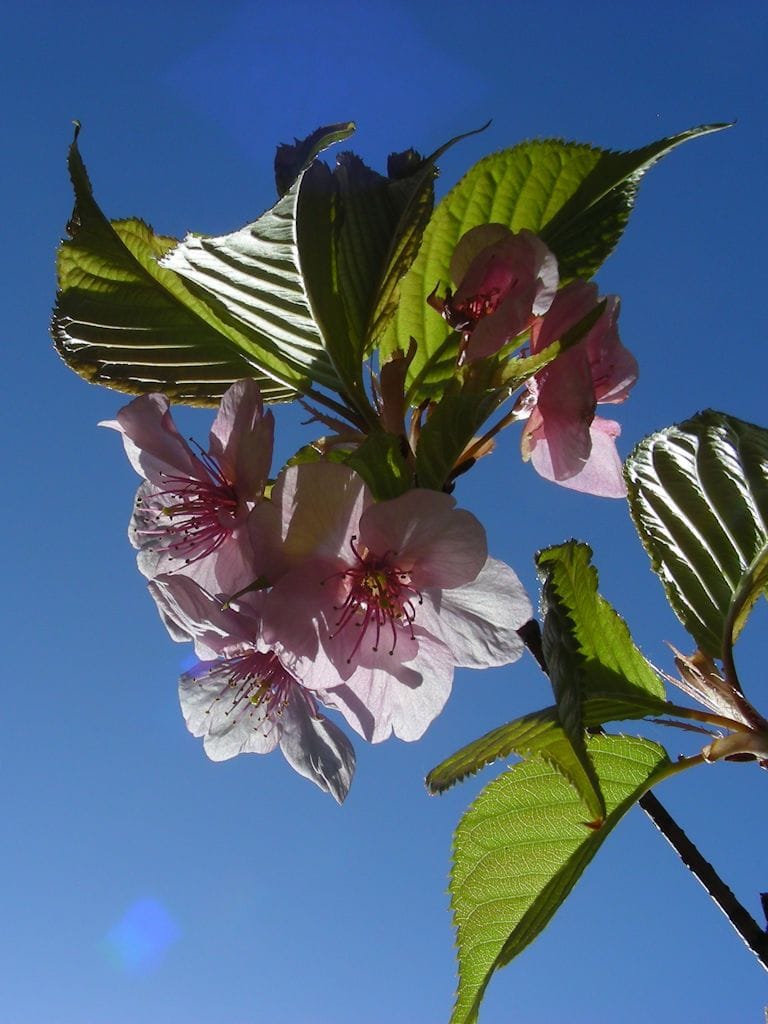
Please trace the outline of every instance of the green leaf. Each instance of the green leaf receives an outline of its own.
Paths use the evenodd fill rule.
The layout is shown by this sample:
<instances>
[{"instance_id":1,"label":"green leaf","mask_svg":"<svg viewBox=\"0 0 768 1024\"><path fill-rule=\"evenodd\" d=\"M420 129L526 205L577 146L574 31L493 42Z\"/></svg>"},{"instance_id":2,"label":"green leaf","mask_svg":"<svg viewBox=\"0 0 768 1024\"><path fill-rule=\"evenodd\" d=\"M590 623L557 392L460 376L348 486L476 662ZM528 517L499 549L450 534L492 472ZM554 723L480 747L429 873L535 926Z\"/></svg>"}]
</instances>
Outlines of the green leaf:
<instances>
[{"instance_id":1,"label":"green leaf","mask_svg":"<svg viewBox=\"0 0 768 1024\"><path fill-rule=\"evenodd\" d=\"M454 380L440 400L430 408L428 416L421 430L416 448L416 473L419 486L441 491L449 480L459 458L480 428L498 407L503 393L491 385L491 374L483 374L483 367L478 365L457 370ZM494 369L489 363L488 370Z\"/></svg>"},{"instance_id":2,"label":"green leaf","mask_svg":"<svg viewBox=\"0 0 768 1024\"><path fill-rule=\"evenodd\" d=\"M94 201L90 183L78 149L76 132L69 154L69 169L75 193L75 206L68 228L71 238L60 245L57 263L59 290L51 330L57 350L67 364L87 380L133 394L162 390L176 401L207 405L216 404L227 387L235 380L246 377L257 378L268 400L281 400L292 396L300 379L288 372L283 383L266 376L247 358L237 342L240 335L196 298L176 275L159 267L157 260L172 248L176 240L156 235L149 226L137 219L109 222Z\"/></svg>"},{"instance_id":3,"label":"green leaf","mask_svg":"<svg viewBox=\"0 0 768 1024\"><path fill-rule=\"evenodd\" d=\"M495 729L466 745L431 770L425 780L427 790L432 794L441 793L494 761L515 754L523 758L539 755L574 785L573 778L574 772L567 770L574 756L560 723L557 706L553 706L528 714ZM634 696L630 699L619 696L591 697L584 702L583 719L586 729L609 722L642 718L648 715L662 715L668 713L667 702L649 695Z\"/></svg>"},{"instance_id":4,"label":"green leaf","mask_svg":"<svg viewBox=\"0 0 768 1024\"><path fill-rule=\"evenodd\" d=\"M191 284L210 306L224 311L247 335L244 345L253 360L267 369L277 372L286 367L306 380L342 394L344 389L327 351L327 343L316 322L304 281L298 245L297 204L306 171L302 171L276 205L251 224L224 236L206 237L191 234L163 258L162 266L174 271ZM325 145L339 137L339 126L330 126ZM316 139L312 148L315 152L325 147Z\"/></svg>"},{"instance_id":5,"label":"green leaf","mask_svg":"<svg viewBox=\"0 0 768 1024\"><path fill-rule=\"evenodd\" d=\"M108 222L93 199L90 183L78 151L77 134L70 150L69 165L75 192L75 209L70 224L72 239L63 243L59 255L59 296L53 323L54 340L65 361L85 378L131 393L162 390L178 401L214 405L232 381L248 375L259 381L266 399L274 401L289 399L315 382L337 391L341 388L311 313L303 285L294 234L296 199L302 175L272 209L252 224L230 235L208 239L190 235L182 244L156 235L139 220Z\"/></svg>"},{"instance_id":6,"label":"green leaf","mask_svg":"<svg viewBox=\"0 0 768 1024\"><path fill-rule=\"evenodd\" d=\"M400 278L409 269L432 211L436 159L463 136L455 137L426 159L412 150L389 156L388 177L375 172L353 153L341 153L332 172L323 164L316 163L304 177L299 195L297 217L297 237L300 263L314 319L319 324L330 358L343 384L345 396L370 424L373 414L366 397L362 374L362 361L370 353L397 308Z\"/></svg>"},{"instance_id":7,"label":"green leaf","mask_svg":"<svg viewBox=\"0 0 768 1024\"><path fill-rule=\"evenodd\" d=\"M727 415L710 410L644 439L629 456L625 468L630 509L637 531L664 586L668 601L703 653L719 659L737 637L755 600L765 590L768 558L768 430Z\"/></svg>"},{"instance_id":8,"label":"green leaf","mask_svg":"<svg viewBox=\"0 0 768 1024\"><path fill-rule=\"evenodd\" d=\"M363 443L342 460L363 477L377 502L399 496L413 486L413 476L401 449L402 439L394 435L379 431L369 434Z\"/></svg>"},{"instance_id":9,"label":"green leaf","mask_svg":"<svg viewBox=\"0 0 768 1024\"><path fill-rule=\"evenodd\" d=\"M417 402L438 395L452 375L458 349L458 334L451 335L446 324L425 300L437 285L450 283L449 263L459 238L471 228L484 223L500 223L514 231L525 228L541 235L558 258L562 280L592 276L618 242L632 209L641 178L662 156L689 139L721 129L727 125L711 125L695 128L634 151L619 153L553 139L527 142L482 159L441 201L424 233L419 255L401 282L401 302L382 346L385 354L407 344L411 334L418 340L419 352L411 367L411 382L418 379Z\"/></svg>"},{"instance_id":10,"label":"green leaf","mask_svg":"<svg viewBox=\"0 0 768 1024\"><path fill-rule=\"evenodd\" d=\"M661 747L647 740L612 736L591 737L588 747L606 800L607 817L599 830L585 828L582 804L570 785L540 758L518 765L486 787L461 820L454 837L454 862L450 886L457 939L459 965L459 986L451 1024L474 1024L483 995L494 970L508 963L539 935L562 903L611 830L631 806L653 785L676 770Z\"/></svg>"},{"instance_id":11,"label":"green leaf","mask_svg":"<svg viewBox=\"0 0 768 1024\"><path fill-rule=\"evenodd\" d=\"M276 185L279 198L284 196L302 173L309 167L320 153L331 145L349 138L355 132L355 122L343 122L319 128L303 140L295 139L293 144L282 144L277 147L274 164Z\"/></svg>"},{"instance_id":12,"label":"green leaf","mask_svg":"<svg viewBox=\"0 0 768 1024\"><path fill-rule=\"evenodd\" d=\"M632 642L626 625L597 591L597 573L590 563L592 553L588 545L572 541L537 553L536 562L542 581L542 607L545 613L542 635L542 649L557 703L559 720L583 771L579 774L572 772L568 775L596 819L603 815L604 807L598 781L588 755L585 734L584 703L588 697L616 696L625 701L639 695L641 707L646 708L646 695L661 699L665 696L663 685Z\"/></svg>"},{"instance_id":13,"label":"green leaf","mask_svg":"<svg viewBox=\"0 0 768 1024\"><path fill-rule=\"evenodd\" d=\"M567 652L555 651L560 673L572 673L578 676L578 689L584 699L614 696L630 703L637 699L643 707L647 696L663 702L665 695L663 683L633 642L626 623L599 593L597 571L591 564L592 552L588 544L573 541L538 552L535 562L543 580L548 609L558 613L558 621L568 631ZM557 647L559 637L551 635L548 643ZM549 656L545 645L545 653L550 669ZM560 684L568 685L565 679Z\"/></svg>"}]
</instances>

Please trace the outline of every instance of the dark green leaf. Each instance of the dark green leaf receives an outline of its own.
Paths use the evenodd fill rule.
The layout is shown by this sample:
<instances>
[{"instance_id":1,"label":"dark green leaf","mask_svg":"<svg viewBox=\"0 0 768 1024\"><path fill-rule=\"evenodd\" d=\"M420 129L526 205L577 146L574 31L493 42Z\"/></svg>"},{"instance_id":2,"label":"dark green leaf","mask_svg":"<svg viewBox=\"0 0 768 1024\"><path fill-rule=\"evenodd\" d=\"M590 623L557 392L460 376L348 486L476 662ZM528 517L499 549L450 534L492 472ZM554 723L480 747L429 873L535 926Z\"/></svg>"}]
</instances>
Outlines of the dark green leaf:
<instances>
[{"instance_id":1,"label":"dark green leaf","mask_svg":"<svg viewBox=\"0 0 768 1024\"><path fill-rule=\"evenodd\" d=\"M320 153L329 146L349 138L355 131L355 122L344 122L319 128L302 140L295 139L293 144L282 144L277 147L275 158L275 175L277 192L280 197L286 194L302 172L306 170Z\"/></svg>"},{"instance_id":2,"label":"dark green leaf","mask_svg":"<svg viewBox=\"0 0 768 1024\"><path fill-rule=\"evenodd\" d=\"M718 659L737 637L755 600L765 588L768 551L768 431L728 415L710 410L644 439L631 454L625 466L631 514L642 541L663 584L671 606L703 652Z\"/></svg>"}]
</instances>

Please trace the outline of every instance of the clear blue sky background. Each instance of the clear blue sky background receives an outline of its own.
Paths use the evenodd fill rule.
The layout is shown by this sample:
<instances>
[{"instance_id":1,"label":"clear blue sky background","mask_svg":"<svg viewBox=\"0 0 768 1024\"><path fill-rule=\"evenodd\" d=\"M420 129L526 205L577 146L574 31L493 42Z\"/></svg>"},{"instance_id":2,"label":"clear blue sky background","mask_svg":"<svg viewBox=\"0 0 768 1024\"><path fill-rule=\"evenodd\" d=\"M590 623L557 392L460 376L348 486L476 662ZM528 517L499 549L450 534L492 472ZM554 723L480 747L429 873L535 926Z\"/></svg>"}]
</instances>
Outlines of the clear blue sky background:
<instances>
[{"instance_id":1,"label":"clear blue sky background","mask_svg":"<svg viewBox=\"0 0 768 1024\"><path fill-rule=\"evenodd\" d=\"M220 233L239 227L273 203L273 147L331 121L356 119L352 148L380 169L388 152L414 146L425 152L492 117L491 129L454 149L443 162L442 190L485 153L533 136L556 136L626 149L704 122L738 119L736 128L678 150L650 174L623 242L598 276L602 289L623 295L622 336L641 361L641 382L621 410L623 454L645 434L710 405L767 425L765 339L766 5L755 0L646 3L384 2L368 7L331 1L71 3L12 4L4 17L0 59L4 114L2 159L4 416L4 655L0 791L4 831L0 858L0 1024L438 1024L448 1019L455 974L446 892L452 826L492 771L438 799L425 796L422 776L451 750L500 722L549 702L531 660L496 673L459 673L450 705L419 744L358 745L358 776L342 809L292 772L279 755L214 765L184 728L175 681L186 650L168 640L136 570L125 530L136 482L115 435L95 427L122 405L122 397L78 381L53 354L46 328L54 292L53 253L72 207L64 160L74 117L83 121L82 147L101 206L112 216L141 215L163 234ZM768 996L765 974L638 810L611 838L544 936L490 985L481 1023L759 1021ZM495 455L462 481L457 497L485 521L493 554L511 563L534 591L534 550L575 535L593 544L604 594L625 614L649 657L668 666L663 639L687 646L630 526L625 505L558 490L521 465L512 431ZM659 794L757 915L757 891L768 888L765 774L753 766L717 765L671 782ZM740 663L748 691L766 709L764 618L749 626ZM277 420L282 459L308 438L288 411ZM663 737L672 755L692 749L690 737L668 732ZM197 413L184 420L202 441L210 417Z\"/></svg>"}]
</instances>

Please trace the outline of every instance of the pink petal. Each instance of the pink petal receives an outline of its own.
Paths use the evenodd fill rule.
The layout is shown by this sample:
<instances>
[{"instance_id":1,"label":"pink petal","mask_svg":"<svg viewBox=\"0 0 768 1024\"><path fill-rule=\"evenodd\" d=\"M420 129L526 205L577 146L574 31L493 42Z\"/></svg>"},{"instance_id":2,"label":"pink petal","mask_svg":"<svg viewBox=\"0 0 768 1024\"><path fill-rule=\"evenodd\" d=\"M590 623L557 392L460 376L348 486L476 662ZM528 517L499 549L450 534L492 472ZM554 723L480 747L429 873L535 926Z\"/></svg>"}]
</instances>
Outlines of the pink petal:
<instances>
[{"instance_id":1,"label":"pink petal","mask_svg":"<svg viewBox=\"0 0 768 1024\"><path fill-rule=\"evenodd\" d=\"M451 303L455 307L462 308L479 299L491 299L498 304L495 309L481 317L470 333L465 352L467 360L483 358L496 352L508 341L526 330L534 317L542 315L552 303L559 281L556 259L544 243L530 231L510 232L501 225L493 224L480 226L466 233L457 246L450 266L453 279L460 282ZM477 245L497 236L499 237L477 252ZM468 264L469 253L476 254Z\"/></svg>"},{"instance_id":2,"label":"pink petal","mask_svg":"<svg viewBox=\"0 0 768 1024\"><path fill-rule=\"evenodd\" d=\"M424 489L410 490L397 498L371 505L360 519L360 541L372 552L381 557L389 553L394 564L411 574L413 585L418 589L429 587L456 587L468 582L476 577L487 557L487 543L484 528L470 512L455 508L455 500L446 494Z\"/></svg>"},{"instance_id":3,"label":"pink petal","mask_svg":"<svg viewBox=\"0 0 768 1024\"><path fill-rule=\"evenodd\" d=\"M434 603L425 596L424 606L420 611L419 621L422 626L441 639L448 648L457 666L479 668L508 664L519 659L524 651L524 645L517 631L533 617L532 605L519 579L512 569L503 562L489 558L475 580L461 587L442 592Z\"/></svg>"},{"instance_id":4,"label":"pink petal","mask_svg":"<svg viewBox=\"0 0 768 1024\"><path fill-rule=\"evenodd\" d=\"M126 453L136 472L159 487L166 487L166 477L188 477L205 480L209 479L205 469L176 428L171 415L168 399L162 394L150 394L141 396L122 408L113 421L102 421L98 424L121 432Z\"/></svg>"},{"instance_id":5,"label":"pink petal","mask_svg":"<svg viewBox=\"0 0 768 1024\"><path fill-rule=\"evenodd\" d=\"M580 344L564 352L538 376L539 390L537 406L541 424L535 439L537 443L542 437L547 443L557 479L565 479L579 472L591 450L589 426L594 416L595 402L589 366L585 351Z\"/></svg>"},{"instance_id":6,"label":"pink petal","mask_svg":"<svg viewBox=\"0 0 768 1024\"><path fill-rule=\"evenodd\" d=\"M566 478L560 478L555 473L549 448L546 441L536 444L531 456L531 462L538 473L543 477L571 489L604 497L623 498L626 494L626 487L622 473L622 464L615 445L615 438L620 434L620 427L618 423L595 416L590 428L591 450L589 457L579 472Z\"/></svg>"},{"instance_id":7,"label":"pink petal","mask_svg":"<svg viewBox=\"0 0 768 1024\"><path fill-rule=\"evenodd\" d=\"M229 685L231 671L215 662L201 664L196 672L183 674L179 681L179 698L186 725L193 736L203 738L206 755L213 761L227 760L244 753L270 753L277 745L280 733L277 724L262 721L257 710L245 699L240 707L234 707Z\"/></svg>"},{"instance_id":8,"label":"pink petal","mask_svg":"<svg viewBox=\"0 0 768 1024\"><path fill-rule=\"evenodd\" d=\"M314 700L297 686L295 693L283 711L280 720L280 748L289 764L302 776L313 782L322 790L331 794L340 805L349 791L354 772L356 760L354 749L341 729L317 712Z\"/></svg>"},{"instance_id":9,"label":"pink petal","mask_svg":"<svg viewBox=\"0 0 768 1024\"><path fill-rule=\"evenodd\" d=\"M350 537L357 532L357 525L364 508L373 501L361 477L348 468L336 463L318 462L289 467L279 476L272 493L272 500L280 513L286 558L298 562L309 555L328 558L347 557L351 554Z\"/></svg>"},{"instance_id":10,"label":"pink petal","mask_svg":"<svg viewBox=\"0 0 768 1024\"><path fill-rule=\"evenodd\" d=\"M567 331L581 320L598 304L598 290L596 285L577 279L564 286L555 296L546 315L531 327L531 353L536 354L542 351L555 341L560 339Z\"/></svg>"},{"instance_id":11,"label":"pink petal","mask_svg":"<svg viewBox=\"0 0 768 1024\"><path fill-rule=\"evenodd\" d=\"M423 635L418 635L419 653L417 660L407 665L359 667L345 684L325 693L325 702L340 711L352 727L371 742L382 742L393 733L402 740L411 741L419 739L433 720L442 710L450 694L454 669L453 662L447 648L437 639Z\"/></svg>"},{"instance_id":12,"label":"pink petal","mask_svg":"<svg viewBox=\"0 0 768 1024\"><path fill-rule=\"evenodd\" d=\"M245 500L253 501L262 495L271 464L274 432L274 418L271 412L264 413L259 387L254 380L247 379L235 382L224 394L215 420L210 433L210 453L220 465L226 478L236 484L240 496Z\"/></svg>"},{"instance_id":13,"label":"pink petal","mask_svg":"<svg viewBox=\"0 0 768 1024\"><path fill-rule=\"evenodd\" d=\"M634 356L621 343L616 322L618 317L620 303L618 297L609 295L604 315L587 335L586 342L595 392L597 401L603 403L619 403L626 399L639 374L638 364Z\"/></svg>"}]
</instances>

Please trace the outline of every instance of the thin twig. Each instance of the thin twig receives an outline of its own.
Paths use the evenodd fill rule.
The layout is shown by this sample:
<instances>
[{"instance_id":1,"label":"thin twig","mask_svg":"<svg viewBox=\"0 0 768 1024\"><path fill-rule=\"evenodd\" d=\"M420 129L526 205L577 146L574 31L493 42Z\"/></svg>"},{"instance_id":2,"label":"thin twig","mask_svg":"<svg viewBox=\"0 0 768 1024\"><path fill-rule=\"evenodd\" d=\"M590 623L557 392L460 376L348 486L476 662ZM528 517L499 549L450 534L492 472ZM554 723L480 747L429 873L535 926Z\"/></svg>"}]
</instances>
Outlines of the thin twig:
<instances>
[{"instance_id":1,"label":"thin twig","mask_svg":"<svg viewBox=\"0 0 768 1024\"><path fill-rule=\"evenodd\" d=\"M708 894L720 908L747 946L756 956L764 969L768 970L768 935L738 900L728 885L723 881L714 868L703 856L651 791L638 800L641 807L656 827L677 853L683 863L700 882Z\"/></svg>"}]
</instances>

